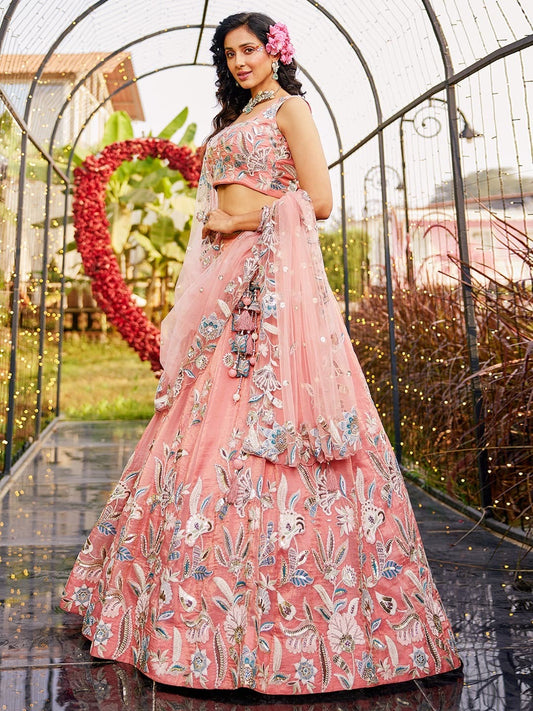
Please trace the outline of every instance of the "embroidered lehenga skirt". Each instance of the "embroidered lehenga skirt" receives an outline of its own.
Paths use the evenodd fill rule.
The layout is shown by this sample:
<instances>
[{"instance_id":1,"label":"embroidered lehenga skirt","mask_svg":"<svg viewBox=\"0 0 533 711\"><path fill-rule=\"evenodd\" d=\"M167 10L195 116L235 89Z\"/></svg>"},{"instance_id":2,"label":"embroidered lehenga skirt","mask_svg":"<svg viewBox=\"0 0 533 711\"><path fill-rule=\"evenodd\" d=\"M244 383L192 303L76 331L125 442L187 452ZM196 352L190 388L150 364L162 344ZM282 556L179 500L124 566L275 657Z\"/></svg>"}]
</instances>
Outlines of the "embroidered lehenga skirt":
<instances>
[{"instance_id":1,"label":"embroidered lehenga skirt","mask_svg":"<svg viewBox=\"0 0 533 711\"><path fill-rule=\"evenodd\" d=\"M277 215L262 233L244 232L235 239L203 246L201 271L189 283L164 332L165 368L156 397L156 411L73 568L61 607L83 616L82 633L92 640L91 654L132 664L157 681L176 686L222 689L246 687L268 694L316 693L372 686L446 672L459 666L452 632L431 575L403 480L356 360L335 301L325 281L311 206L300 192L280 199Z\"/></svg>"}]
</instances>

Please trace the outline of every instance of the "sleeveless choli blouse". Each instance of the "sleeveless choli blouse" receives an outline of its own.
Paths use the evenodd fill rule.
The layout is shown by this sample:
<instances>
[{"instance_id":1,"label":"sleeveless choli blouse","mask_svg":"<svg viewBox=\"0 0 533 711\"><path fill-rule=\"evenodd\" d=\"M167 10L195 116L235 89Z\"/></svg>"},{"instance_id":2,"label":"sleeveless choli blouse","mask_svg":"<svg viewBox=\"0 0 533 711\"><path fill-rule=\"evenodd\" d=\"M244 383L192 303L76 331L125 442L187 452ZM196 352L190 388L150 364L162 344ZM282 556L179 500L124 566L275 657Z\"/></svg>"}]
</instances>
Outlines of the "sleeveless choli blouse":
<instances>
[{"instance_id":1,"label":"sleeveless choli blouse","mask_svg":"<svg viewBox=\"0 0 533 711\"><path fill-rule=\"evenodd\" d=\"M207 144L204 164L207 174L207 181L214 187L225 184L240 184L267 195L280 198L286 191L299 189L295 165L287 142L276 122L276 114L282 104L293 96L284 96L253 117L230 124L214 136Z\"/></svg>"}]
</instances>

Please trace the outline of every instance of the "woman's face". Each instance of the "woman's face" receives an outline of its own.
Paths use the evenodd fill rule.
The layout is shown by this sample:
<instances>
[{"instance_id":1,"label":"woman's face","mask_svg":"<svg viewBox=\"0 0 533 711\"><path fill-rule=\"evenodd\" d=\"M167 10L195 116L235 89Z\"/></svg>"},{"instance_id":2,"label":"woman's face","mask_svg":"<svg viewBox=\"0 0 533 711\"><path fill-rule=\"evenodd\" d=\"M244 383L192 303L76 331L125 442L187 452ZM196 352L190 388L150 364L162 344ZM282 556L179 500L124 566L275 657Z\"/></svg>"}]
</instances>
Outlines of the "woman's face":
<instances>
[{"instance_id":1,"label":"woman's face","mask_svg":"<svg viewBox=\"0 0 533 711\"><path fill-rule=\"evenodd\" d=\"M227 64L231 74L242 88L250 90L254 96L259 91L268 88L277 87L277 83L272 79L272 64L274 57L267 54L265 47L257 37L247 26L242 26L227 33L224 42L224 46Z\"/></svg>"}]
</instances>

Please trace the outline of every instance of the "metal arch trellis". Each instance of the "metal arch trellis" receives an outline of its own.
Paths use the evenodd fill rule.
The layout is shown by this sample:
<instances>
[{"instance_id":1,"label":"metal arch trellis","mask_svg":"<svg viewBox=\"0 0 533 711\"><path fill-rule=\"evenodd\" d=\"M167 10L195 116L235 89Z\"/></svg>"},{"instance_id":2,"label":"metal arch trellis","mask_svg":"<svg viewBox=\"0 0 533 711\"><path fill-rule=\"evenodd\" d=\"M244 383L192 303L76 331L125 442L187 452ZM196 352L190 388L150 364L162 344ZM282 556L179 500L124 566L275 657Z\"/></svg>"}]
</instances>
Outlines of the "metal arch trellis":
<instances>
[{"instance_id":1,"label":"metal arch trellis","mask_svg":"<svg viewBox=\"0 0 533 711\"><path fill-rule=\"evenodd\" d=\"M440 92L445 90L448 84L455 85L479 71L502 59L512 55L533 45L533 34L524 37L497 49L463 69L454 73L450 78L441 81L433 85L407 104L389 116L345 152L342 157L332 162L329 166L331 168L345 161L378 135L379 131L395 123L405 114Z\"/></svg>"},{"instance_id":2,"label":"metal arch trellis","mask_svg":"<svg viewBox=\"0 0 533 711\"><path fill-rule=\"evenodd\" d=\"M108 54L87 71L84 75L71 90L67 99L60 108L50 136L50 150L52 151L57 133L65 110L75 94L87 81L97 69L103 66L114 56L138 43L150 39L163 33L188 29L202 29L201 25L179 26L148 34L131 42ZM73 144L69 155L67 169L67 182L70 182L70 172L73 155L81 134L93 115L108 101L121 90L132 84L132 79L111 94L93 110L90 116L85 118L81 129ZM68 190L65 194L63 244L61 294L61 304L64 300L65 290L65 278L66 232L69 198ZM50 198L51 172L49 163L47 174L47 184L44 226L44 243L47 244L50 227ZM60 338L58 346L58 358L61 362L62 353L64 322L64 310L61 308L59 326ZM61 368L58 368L56 399L56 417L60 412ZM37 437L40 430L40 415L41 409L38 405L38 420L35 428ZM199 40L195 57L198 54ZM39 399L41 396L41 390L39 386ZM196 61L192 63L199 66ZM38 375L41 376L41 368Z\"/></svg>"},{"instance_id":3,"label":"metal arch trellis","mask_svg":"<svg viewBox=\"0 0 533 711\"><path fill-rule=\"evenodd\" d=\"M461 279L464 309L464 316L471 374L471 392L473 404L473 418L478 451L477 457L480 488L481 505L489 516L492 503L490 487L488 458L485 443L484 416L484 403L479 374L480 366L477 342L477 327L475 318L471 270L467 231L464 185L459 144L458 113L455 85L449 82L454 73L452 61L446 39L430 0L422 0L425 7L438 43L445 69L448 118L452 163L452 169L456 219L460 258Z\"/></svg>"},{"instance_id":4,"label":"metal arch trellis","mask_svg":"<svg viewBox=\"0 0 533 711\"><path fill-rule=\"evenodd\" d=\"M394 314L392 264L390 244L389 213L387 190L385 150L383 127L383 113L378 90L372 73L362 51L344 27L338 22L336 18L319 3L309 0L305 0L328 18L345 38L357 57L368 80L375 106L378 127L377 134L381 180L381 189L384 257L386 281L386 293L388 317L388 329L390 368L394 435L393 444L397 460L401 464L402 454L401 420L399 394L399 387ZM341 203L342 207L343 255L345 273L348 266L346 239L346 223L345 200L343 195ZM345 275L345 283L346 315L348 331L350 326L348 284ZM342 174L344 173L344 161L347 156L343 155L339 158Z\"/></svg>"},{"instance_id":5,"label":"metal arch trellis","mask_svg":"<svg viewBox=\"0 0 533 711\"><path fill-rule=\"evenodd\" d=\"M11 347L10 356L9 403L5 437L6 441L5 459L6 465L4 471L9 473L12 463L12 450L15 421L15 409L14 405L17 374L16 349L18 338L20 295L20 271L19 267L22 241L22 220L18 219L15 245L15 273L13 282ZM46 54L33 79L26 102L23 123L27 128L29 119L33 94L46 63L62 40L72 31L73 24L59 35ZM29 130L25 129L22 134L21 145L21 159L19 173L17 215L22 215L24 208L24 187L27 165L27 149L29 137ZM42 377L45 330L44 325L45 309L41 307L39 319L40 328L39 341L38 383L42 382ZM44 260L47 256L48 244L46 240L43 249L43 268L42 295L46 289L46 274L47 264ZM108 0L99 0L95 4L86 9L77 19L82 19ZM20 0L12 0L6 14L11 18ZM8 26L2 26L2 33L0 37L0 53ZM40 424L41 414L41 407L39 406L35 422ZM49 167L55 162L50 155L48 162ZM49 194L45 204L49 205ZM40 402L41 395L39 391L38 396Z\"/></svg>"},{"instance_id":6,"label":"metal arch trellis","mask_svg":"<svg viewBox=\"0 0 533 711\"><path fill-rule=\"evenodd\" d=\"M346 159L375 137L378 141L386 275L389 337L393 394L393 407L396 453L401 456L400 441L399 390L397 382L391 264L389 244L389 216L387 196L384 131L389 126L438 92L445 91L453 177L455 210L460 251L464 313L470 365L473 408L477 445L480 488L483 506L488 509L491 504L483 426L483 398L478 374L479 368L476 327L474 316L466 224L463 177L459 147L458 112L455 88L460 81L498 60L533 45L533 34L507 44L455 73L445 35L440 25L431 0L420 0L430 21L441 55L445 78L431 87L394 114L384 118L381 109L379 93L372 74L363 54L346 29L326 8L312 0L305 1L330 21L347 41L365 72L373 94L376 111L376 126L370 133L347 151L343 152L341 136L332 110L319 86L307 72L302 71L321 96L331 116L339 149L339 158L330 164L330 169L339 165L341 176L341 199L346 312L348 318L348 298L345 197L344 192L344 166ZM34 78L24 113L25 120L21 119L7 100L6 104L23 129L23 146L29 140L35 143L27 127L33 93L46 63L54 50L75 25L69 25L53 43ZM12 0L4 16L0 30L0 49L15 9L21 0ZM186 27L200 29L193 65L202 66L197 62L204 29L208 27L205 23L209 0L205 0L201 24ZM53 170L59 172L51 155L41 151L48 161L48 186ZM76 20L85 17L108 0L99 0L86 9ZM20 188L24 173L21 165L19 180L19 208L23 208L23 192ZM49 194L48 190L45 223L49 229ZM15 386L15 376L10 383L10 398ZM60 111L53 133L54 139L61 116ZM14 309L18 308L18 300L13 298ZM137 39L124 47L131 46L141 40ZM17 229L17 242L19 238L20 225ZM44 327L39 338L44 338ZM12 458L9 450L8 464ZM39 421L35 428L38 435ZM16 338L12 338L12 344L16 344ZM88 73L81 82L87 81ZM43 282L43 292L47 286Z\"/></svg>"},{"instance_id":7,"label":"metal arch trellis","mask_svg":"<svg viewBox=\"0 0 533 711\"><path fill-rule=\"evenodd\" d=\"M389 315L389 334L391 358L391 373L393 385L393 402L395 429L395 439L398 458L401 454L400 446L401 436L399 424L399 404L397 382L393 307L392 298L392 282L390 252L388 229L387 187L384 173L385 167L383 132L378 133L381 172L382 197L385 243L385 266L387 274L387 299ZM25 108L25 120L29 116L34 90L47 62L55 49L74 27L94 10L106 2L106 0L100 0L88 8L76 18L69 27L63 31L49 49L33 79ZM376 107L378 125L383 124L383 117L376 85L368 66L361 52L351 37L335 18L324 8L316 3L311 3L328 18L345 37L356 54L363 67L370 84ZM347 278L346 221L343 169L341 156L341 193L343 244L343 254L345 273L345 283L346 315L349 320L349 300ZM208 4L208 0L205 1L200 36L197 44L196 55L197 58ZM48 208L44 224L49 228L49 213ZM334 123L338 141L340 137L337 127ZM56 121L53 134L54 138L58 122ZM17 0L9 6L15 8ZM23 195L21 190L19 185L19 195ZM47 209L50 202L47 198ZM41 329L42 339L44 329ZM86 77L81 81L86 81Z\"/></svg>"},{"instance_id":8,"label":"metal arch trellis","mask_svg":"<svg viewBox=\"0 0 533 711\"><path fill-rule=\"evenodd\" d=\"M385 183L382 187L385 233L385 263L388 276L387 283L388 305L391 316L389 320L389 329L391 364L391 377L393 384L393 411L395 427L395 446L398 460L401 456L401 445L400 418L396 363L392 291L392 278L388 229L388 210ZM76 17L69 26L60 33L47 52L34 76L25 104L24 119L26 124L30 114L34 91L48 61L57 47L82 20L108 0L98 0ZM364 56L345 28L323 7L319 3L308 1L331 21L346 39L362 65L371 87L376 107L378 121L382 121L382 112L376 85ZM345 277L345 303L347 327L349 327L349 294L347 268L346 220L344 181L344 171L341 165L341 212L343 243L343 257ZM12 375L9 386L9 401L14 401L16 377L16 367L15 346L17 341L18 315L13 320L14 330L12 337L10 371ZM22 158L19 176L19 198L18 213L21 214L23 209L23 190L26 167L25 154L26 156L27 133L23 133ZM12 455L11 447L14 429L14 408L10 407L8 413L6 436L8 443L6 450L7 472L10 468ZM47 256L47 238L49 227L49 196L47 196L45 220L45 245L43 251L43 274L46 266L44 260ZM198 56L209 0L205 0L195 58ZM12 0L7 13L11 18L20 0ZM14 304L18 304L19 279L17 270L17 280L14 286ZM44 328L40 328L40 350L41 355L44 348ZM17 229L16 244L20 245L22 237L22 224ZM38 437L41 417L39 406L36 421L36 434ZM380 154L384 160L383 135L379 134ZM38 382L42 382L42 356L38 368ZM8 25L7 22L0 37L0 52ZM341 139L335 119L333 122L338 142ZM46 287L46 280L43 279L43 294ZM332 109L327 105L329 113L333 117ZM317 84L313 79L312 84L317 88ZM323 91L319 94L324 98ZM306 71L306 77L311 78ZM83 83L88 78L84 76ZM41 397L39 386L39 401Z\"/></svg>"},{"instance_id":9,"label":"metal arch trellis","mask_svg":"<svg viewBox=\"0 0 533 711\"><path fill-rule=\"evenodd\" d=\"M434 102L438 102L445 111L447 102L443 99L435 97L428 98L429 107L417 106L413 118L408 119L409 112L404 113L400 119L399 124L399 133L401 168L401 174L400 179L403 189L403 201L404 217L406 236L406 279L410 287L414 285L415 281L412 262L413 258L410 241L410 228L409 205L407 190L407 177L405 143L405 134L404 123L409 122L413 124L415 132L427 138L435 136L442 130L442 123L432 115L427 114L428 109L431 108ZM459 137L468 139L477 137L481 135L474 131L463 112L458 108L458 114L465 125ZM424 117L419 122L420 127L424 127L424 120L428 118L436 121L436 128L434 127L431 132L427 132L422 133L420 128L417 127L417 117L421 115Z\"/></svg>"}]
</instances>

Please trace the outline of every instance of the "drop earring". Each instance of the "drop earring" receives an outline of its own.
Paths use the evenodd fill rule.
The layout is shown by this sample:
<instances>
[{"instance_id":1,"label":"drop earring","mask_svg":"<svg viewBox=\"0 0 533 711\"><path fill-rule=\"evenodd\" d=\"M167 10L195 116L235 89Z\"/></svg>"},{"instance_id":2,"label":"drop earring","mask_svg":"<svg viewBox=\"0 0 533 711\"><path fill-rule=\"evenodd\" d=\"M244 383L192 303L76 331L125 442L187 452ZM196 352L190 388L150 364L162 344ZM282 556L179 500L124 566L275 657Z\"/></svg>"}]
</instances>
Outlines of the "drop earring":
<instances>
[{"instance_id":1,"label":"drop earring","mask_svg":"<svg viewBox=\"0 0 533 711\"><path fill-rule=\"evenodd\" d=\"M276 58L272 64L272 73L273 71L272 78L275 80L279 79L278 78L279 61Z\"/></svg>"}]
</instances>

